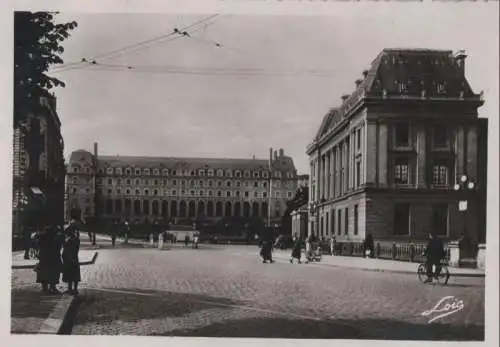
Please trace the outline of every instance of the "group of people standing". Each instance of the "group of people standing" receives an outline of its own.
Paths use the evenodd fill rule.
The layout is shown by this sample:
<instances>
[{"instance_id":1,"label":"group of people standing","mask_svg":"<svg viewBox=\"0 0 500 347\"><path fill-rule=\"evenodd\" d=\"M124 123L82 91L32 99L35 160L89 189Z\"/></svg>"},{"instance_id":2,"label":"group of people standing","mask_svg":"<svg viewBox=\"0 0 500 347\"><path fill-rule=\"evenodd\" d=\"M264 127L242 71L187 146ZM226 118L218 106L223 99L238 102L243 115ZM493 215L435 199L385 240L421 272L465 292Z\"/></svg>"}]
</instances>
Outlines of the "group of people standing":
<instances>
[{"instance_id":1,"label":"group of people standing","mask_svg":"<svg viewBox=\"0 0 500 347\"><path fill-rule=\"evenodd\" d=\"M39 263L35 266L36 278L36 282L41 284L43 292L49 294L61 294L56 287L59 283L62 275L62 281L66 283L68 287L65 293L76 295L78 294L78 284L81 280L80 268L78 255L80 247L80 233L77 221L73 220L64 229L42 225L39 231Z\"/></svg>"}]
</instances>

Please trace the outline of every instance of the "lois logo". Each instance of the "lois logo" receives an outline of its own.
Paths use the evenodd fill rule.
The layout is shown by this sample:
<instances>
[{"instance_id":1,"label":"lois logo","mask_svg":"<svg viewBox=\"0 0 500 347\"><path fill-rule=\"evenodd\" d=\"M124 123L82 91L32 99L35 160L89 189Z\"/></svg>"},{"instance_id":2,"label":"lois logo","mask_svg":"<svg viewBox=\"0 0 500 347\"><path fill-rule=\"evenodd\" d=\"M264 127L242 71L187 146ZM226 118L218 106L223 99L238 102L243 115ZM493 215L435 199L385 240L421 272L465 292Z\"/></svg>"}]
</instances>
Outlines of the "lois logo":
<instances>
[{"instance_id":1,"label":"lois logo","mask_svg":"<svg viewBox=\"0 0 500 347\"><path fill-rule=\"evenodd\" d=\"M431 323L439 319L443 318L459 311L463 310L464 304L462 300L458 300L453 296L446 296L439 300L435 306L431 309L423 312L421 315L427 317L434 316L427 323Z\"/></svg>"}]
</instances>

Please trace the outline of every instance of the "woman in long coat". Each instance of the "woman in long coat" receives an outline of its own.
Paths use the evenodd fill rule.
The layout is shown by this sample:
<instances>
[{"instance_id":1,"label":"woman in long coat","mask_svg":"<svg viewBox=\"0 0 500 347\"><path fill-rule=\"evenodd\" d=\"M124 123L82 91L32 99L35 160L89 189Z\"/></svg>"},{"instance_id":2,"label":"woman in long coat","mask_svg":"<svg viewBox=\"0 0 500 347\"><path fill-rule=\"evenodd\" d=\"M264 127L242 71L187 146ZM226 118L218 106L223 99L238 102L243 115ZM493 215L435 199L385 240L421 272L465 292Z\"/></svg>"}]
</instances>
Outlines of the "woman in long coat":
<instances>
[{"instance_id":1,"label":"woman in long coat","mask_svg":"<svg viewBox=\"0 0 500 347\"><path fill-rule=\"evenodd\" d=\"M36 282L41 283L43 293L60 294L55 285L59 283L61 271L61 258L60 249L57 244L55 229L48 227L40 229L39 242L39 262L36 269L37 274L36 277Z\"/></svg>"},{"instance_id":2,"label":"woman in long coat","mask_svg":"<svg viewBox=\"0 0 500 347\"><path fill-rule=\"evenodd\" d=\"M80 268L78 255L80 244L79 232L76 227L77 226L73 223L65 230L65 239L63 251L62 255L63 263L63 282L67 283L68 287L67 293L78 295L78 284L81 280Z\"/></svg>"},{"instance_id":3,"label":"woman in long coat","mask_svg":"<svg viewBox=\"0 0 500 347\"><path fill-rule=\"evenodd\" d=\"M293 260L296 259L300 265L301 261L301 240L296 233L294 236L294 242L291 256L290 263L293 263Z\"/></svg>"}]
</instances>

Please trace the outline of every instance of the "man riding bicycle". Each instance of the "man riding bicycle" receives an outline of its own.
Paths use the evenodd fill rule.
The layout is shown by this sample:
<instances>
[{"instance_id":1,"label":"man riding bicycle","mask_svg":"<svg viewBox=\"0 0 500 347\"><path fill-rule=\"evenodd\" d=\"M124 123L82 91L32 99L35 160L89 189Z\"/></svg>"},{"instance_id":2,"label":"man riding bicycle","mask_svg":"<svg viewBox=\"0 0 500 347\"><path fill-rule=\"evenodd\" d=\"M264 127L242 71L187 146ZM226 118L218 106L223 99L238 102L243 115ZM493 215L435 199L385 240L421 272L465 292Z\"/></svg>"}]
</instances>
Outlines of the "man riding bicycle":
<instances>
[{"instance_id":1,"label":"man riding bicycle","mask_svg":"<svg viewBox=\"0 0 500 347\"><path fill-rule=\"evenodd\" d=\"M442 240L436 237L431 233L429 235L429 240L426 248L424 254L426 258L426 266L427 278L424 283L432 282L434 275L437 277L439 276L441 269L441 259L443 259L445 255L444 249L443 245ZM437 267L436 268L435 274L433 274L433 266Z\"/></svg>"}]
</instances>

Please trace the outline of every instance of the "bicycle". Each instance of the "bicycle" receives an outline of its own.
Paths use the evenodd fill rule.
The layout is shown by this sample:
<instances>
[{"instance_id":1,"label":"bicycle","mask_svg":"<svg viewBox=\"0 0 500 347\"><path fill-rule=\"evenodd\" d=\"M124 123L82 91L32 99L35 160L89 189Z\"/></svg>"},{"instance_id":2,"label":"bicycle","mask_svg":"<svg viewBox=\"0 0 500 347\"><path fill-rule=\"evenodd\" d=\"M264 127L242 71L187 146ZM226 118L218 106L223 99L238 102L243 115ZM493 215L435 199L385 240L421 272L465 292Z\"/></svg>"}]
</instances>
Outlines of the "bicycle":
<instances>
[{"instance_id":1,"label":"bicycle","mask_svg":"<svg viewBox=\"0 0 500 347\"><path fill-rule=\"evenodd\" d=\"M446 262L441 262L441 269L439 273L440 274L436 274L436 268L434 264L433 267L433 278L437 280L439 284L443 285L443 286L447 285L448 281L450 277L450 273L447 265ZM427 270L426 263L420 263L417 268L417 273L419 280L424 284L427 279Z\"/></svg>"}]
</instances>

